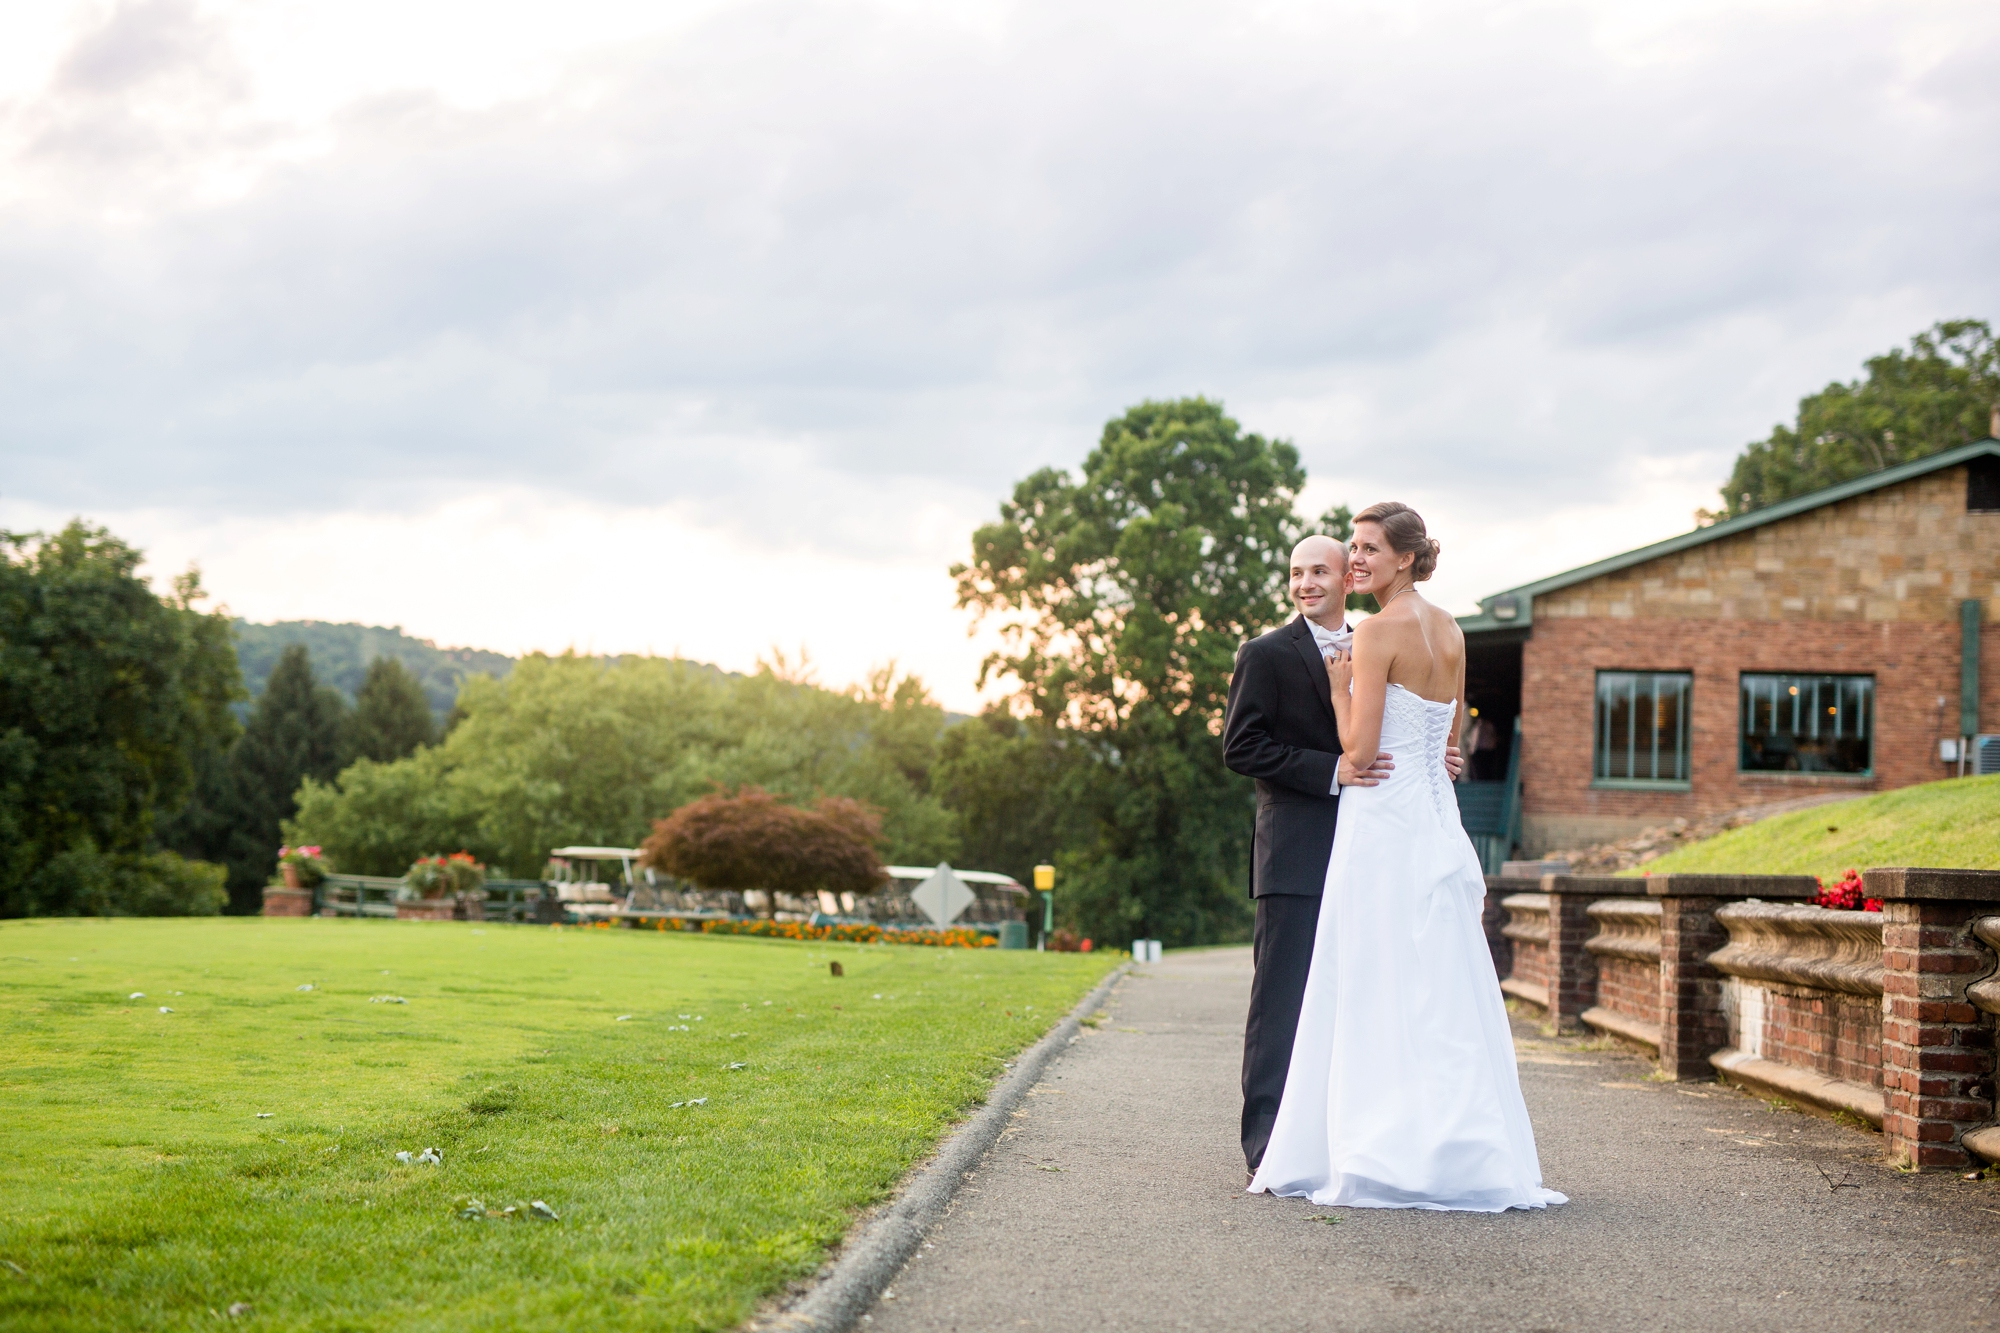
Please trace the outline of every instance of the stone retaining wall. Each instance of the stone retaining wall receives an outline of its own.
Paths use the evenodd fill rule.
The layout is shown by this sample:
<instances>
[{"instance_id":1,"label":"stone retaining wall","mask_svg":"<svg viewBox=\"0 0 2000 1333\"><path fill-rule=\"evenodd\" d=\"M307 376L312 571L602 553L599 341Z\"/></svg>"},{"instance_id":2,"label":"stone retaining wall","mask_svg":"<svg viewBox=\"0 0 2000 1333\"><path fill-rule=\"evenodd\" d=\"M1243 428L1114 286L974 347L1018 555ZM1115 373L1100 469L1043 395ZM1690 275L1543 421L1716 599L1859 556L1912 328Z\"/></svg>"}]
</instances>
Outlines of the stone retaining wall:
<instances>
[{"instance_id":1,"label":"stone retaining wall","mask_svg":"<svg viewBox=\"0 0 2000 1333\"><path fill-rule=\"evenodd\" d=\"M1880 1127L1883 1116L1881 1051L1883 976L1883 914L1751 901L1722 906L1715 913L1730 941L1708 961L1727 978L1721 995L1730 1044L1710 1059L1727 1078L1776 1095L1804 1098L1823 1107L1846 1111Z\"/></svg>"},{"instance_id":2,"label":"stone retaining wall","mask_svg":"<svg viewBox=\"0 0 2000 1333\"><path fill-rule=\"evenodd\" d=\"M1512 946L1512 966L1500 982L1503 992L1546 1009L1548 1005L1549 953L1549 896L1544 892L1523 892L1510 895L1501 901L1508 918L1500 933Z\"/></svg>"},{"instance_id":3,"label":"stone retaining wall","mask_svg":"<svg viewBox=\"0 0 2000 1333\"><path fill-rule=\"evenodd\" d=\"M1660 1043L1660 1016L1661 904L1648 898L1610 897L1591 902L1584 911L1597 928L1584 946L1597 960L1596 1004L1579 1015L1584 1023L1658 1051Z\"/></svg>"},{"instance_id":4,"label":"stone retaining wall","mask_svg":"<svg viewBox=\"0 0 2000 1333\"><path fill-rule=\"evenodd\" d=\"M1511 963L1501 987L1509 996L1536 1004L1559 1031L1585 1025L1653 1049L1663 1072L1684 1080L1719 1076L1759 1092L1858 1117L1882 1127L1890 1157L1913 1169L1961 1166L1977 1158L2000 1163L2000 1127L1995 1114L1995 1032L2000 1013L2000 872L1893 868L1866 871L1867 894L1885 902L1880 913L1830 911L1805 903L1817 889L1810 877L1660 875L1626 880L1547 874L1536 891L1502 898Z\"/></svg>"}]
</instances>

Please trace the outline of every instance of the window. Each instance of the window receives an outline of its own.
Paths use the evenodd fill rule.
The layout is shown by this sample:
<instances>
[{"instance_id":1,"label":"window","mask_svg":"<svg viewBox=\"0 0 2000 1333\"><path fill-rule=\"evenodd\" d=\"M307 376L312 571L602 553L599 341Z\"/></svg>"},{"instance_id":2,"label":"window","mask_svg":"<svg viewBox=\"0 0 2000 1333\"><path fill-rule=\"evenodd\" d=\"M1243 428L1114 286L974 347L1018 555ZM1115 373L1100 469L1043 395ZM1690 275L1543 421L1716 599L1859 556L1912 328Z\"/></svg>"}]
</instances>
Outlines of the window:
<instances>
[{"instance_id":1,"label":"window","mask_svg":"<svg viewBox=\"0 0 2000 1333\"><path fill-rule=\"evenodd\" d=\"M1600 671L1597 675L1594 780L1601 783L1687 784L1691 779L1689 707L1692 677L1684 672Z\"/></svg>"},{"instance_id":2,"label":"window","mask_svg":"<svg viewBox=\"0 0 2000 1333\"><path fill-rule=\"evenodd\" d=\"M1875 678L1864 675L1745 674L1741 678L1741 708L1740 769L1747 772L1795 772L1865 774L1871 773Z\"/></svg>"}]
</instances>

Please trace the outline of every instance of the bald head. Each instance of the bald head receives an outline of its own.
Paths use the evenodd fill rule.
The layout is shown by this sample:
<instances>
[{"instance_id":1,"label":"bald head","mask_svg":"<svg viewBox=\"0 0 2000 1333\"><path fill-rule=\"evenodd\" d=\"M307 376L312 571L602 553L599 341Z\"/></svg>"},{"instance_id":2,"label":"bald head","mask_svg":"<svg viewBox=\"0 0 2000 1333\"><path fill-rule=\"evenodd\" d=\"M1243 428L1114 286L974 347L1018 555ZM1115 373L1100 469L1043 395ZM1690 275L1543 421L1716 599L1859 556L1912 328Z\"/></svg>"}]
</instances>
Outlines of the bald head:
<instances>
[{"instance_id":1,"label":"bald head","mask_svg":"<svg viewBox=\"0 0 2000 1333\"><path fill-rule=\"evenodd\" d=\"M1330 629L1336 629L1344 622L1347 563L1347 552L1343 543L1316 533L1301 540L1294 549L1290 559L1289 591L1292 602L1302 615Z\"/></svg>"},{"instance_id":2,"label":"bald head","mask_svg":"<svg viewBox=\"0 0 2000 1333\"><path fill-rule=\"evenodd\" d=\"M1295 547L1291 556L1291 564L1295 569L1303 563L1316 562L1336 566L1344 571L1347 561L1347 550L1345 544L1327 536L1314 534L1305 537Z\"/></svg>"}]
</instances>

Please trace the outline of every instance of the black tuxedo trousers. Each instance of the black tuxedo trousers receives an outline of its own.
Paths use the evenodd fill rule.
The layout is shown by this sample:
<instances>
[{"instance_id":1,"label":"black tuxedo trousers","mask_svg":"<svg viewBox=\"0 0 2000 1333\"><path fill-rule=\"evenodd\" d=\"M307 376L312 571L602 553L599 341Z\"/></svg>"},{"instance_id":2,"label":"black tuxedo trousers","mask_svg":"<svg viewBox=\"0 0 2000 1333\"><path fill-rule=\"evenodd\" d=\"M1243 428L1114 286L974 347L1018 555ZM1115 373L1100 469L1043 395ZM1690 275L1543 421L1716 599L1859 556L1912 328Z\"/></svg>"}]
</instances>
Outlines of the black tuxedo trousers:
<instances>
[{"instance_id":1,"label":"black tuxedo trousers","mask_svg":"<svg viewBox=\"0 0 2000 1333\"><path fill-rule=\"evenodd\" d=\"M1323 660L1307 624L1302 617L1241 647L1231 683L1224 735L1226 766L1256 781L1256 817L1249 889L1257 907L1252 959L1255 969L1245 1035L1241 1140L1247 1162L1253 1169L1261 1161L1282 1097L1305 988L1338 813L1334 784L1341 746Z\"/></svg>"}]
</instances>

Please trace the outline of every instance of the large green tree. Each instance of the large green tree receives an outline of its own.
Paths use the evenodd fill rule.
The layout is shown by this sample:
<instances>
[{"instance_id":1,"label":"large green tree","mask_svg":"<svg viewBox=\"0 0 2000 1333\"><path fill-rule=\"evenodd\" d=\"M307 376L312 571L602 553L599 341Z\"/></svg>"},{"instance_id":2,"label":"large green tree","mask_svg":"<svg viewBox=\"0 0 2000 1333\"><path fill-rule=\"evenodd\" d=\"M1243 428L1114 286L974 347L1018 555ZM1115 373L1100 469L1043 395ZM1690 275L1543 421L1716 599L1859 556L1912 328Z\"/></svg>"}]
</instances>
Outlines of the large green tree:
<instances>
[{"instance_id":1,"label":"large green tree","mask_svg":"<svg viewBox=\"0 0 2000 1333\"><path fill-rule=\"evenodd\" d=\"M954 568L959 604L997 626L1003 646L986 660L981 676L1012 682L1012 712L1066 747L1057 799L1075 832L1059 857L1061 911L1079 930L1112 943L1140 935L1186 943L1234 936L1249 919L1243 892L1252 822L1252 787L1223 767L1220 733L1234 654L1241 643L1284 619L1289 550L1303 531L1294 507L1305 478L1294 446L1244 431L1215 401L1193 398L1141 404L1108 423L1078 476L1047 468L1021 481L997 521L975 532L971 562Z\"/></svg>"},{"instance_id":2,"label":"large green tree","mask_svg":"<svg viewBox=\"0 0 2000 1333\"><path fill-rule=\"evenodd\" d=\"M1912 338L1909 350L1894 349L1865 362L1866 378L1846 383L1835 382L1801 400L1795 423L1776 425L1768 438L1745 447L1722 491L1724 507L1711 517L1734 517L1798 495L1991 436L2000 397L2000 347L1985 320L1944 320Z\"/></svg>"},{"instance_id":3,"label":"large green tree","mask_svg":"<svg viewBox=\"0 0 2000 1333\"><path fill-rule=\"evenodd\" d=\"M0 915L160 909L146 904L184 899L207 911L207 874L146 853L159 814L182 804L193 785L197 755L227 744L237 727L228 707L242 692L226 618L194 609L202 591L193 571L176 580L171 594L159 597L137 573L142 554L102 529L76 521L52 536L0 534Z\"/></svg>"}]
</instances>

